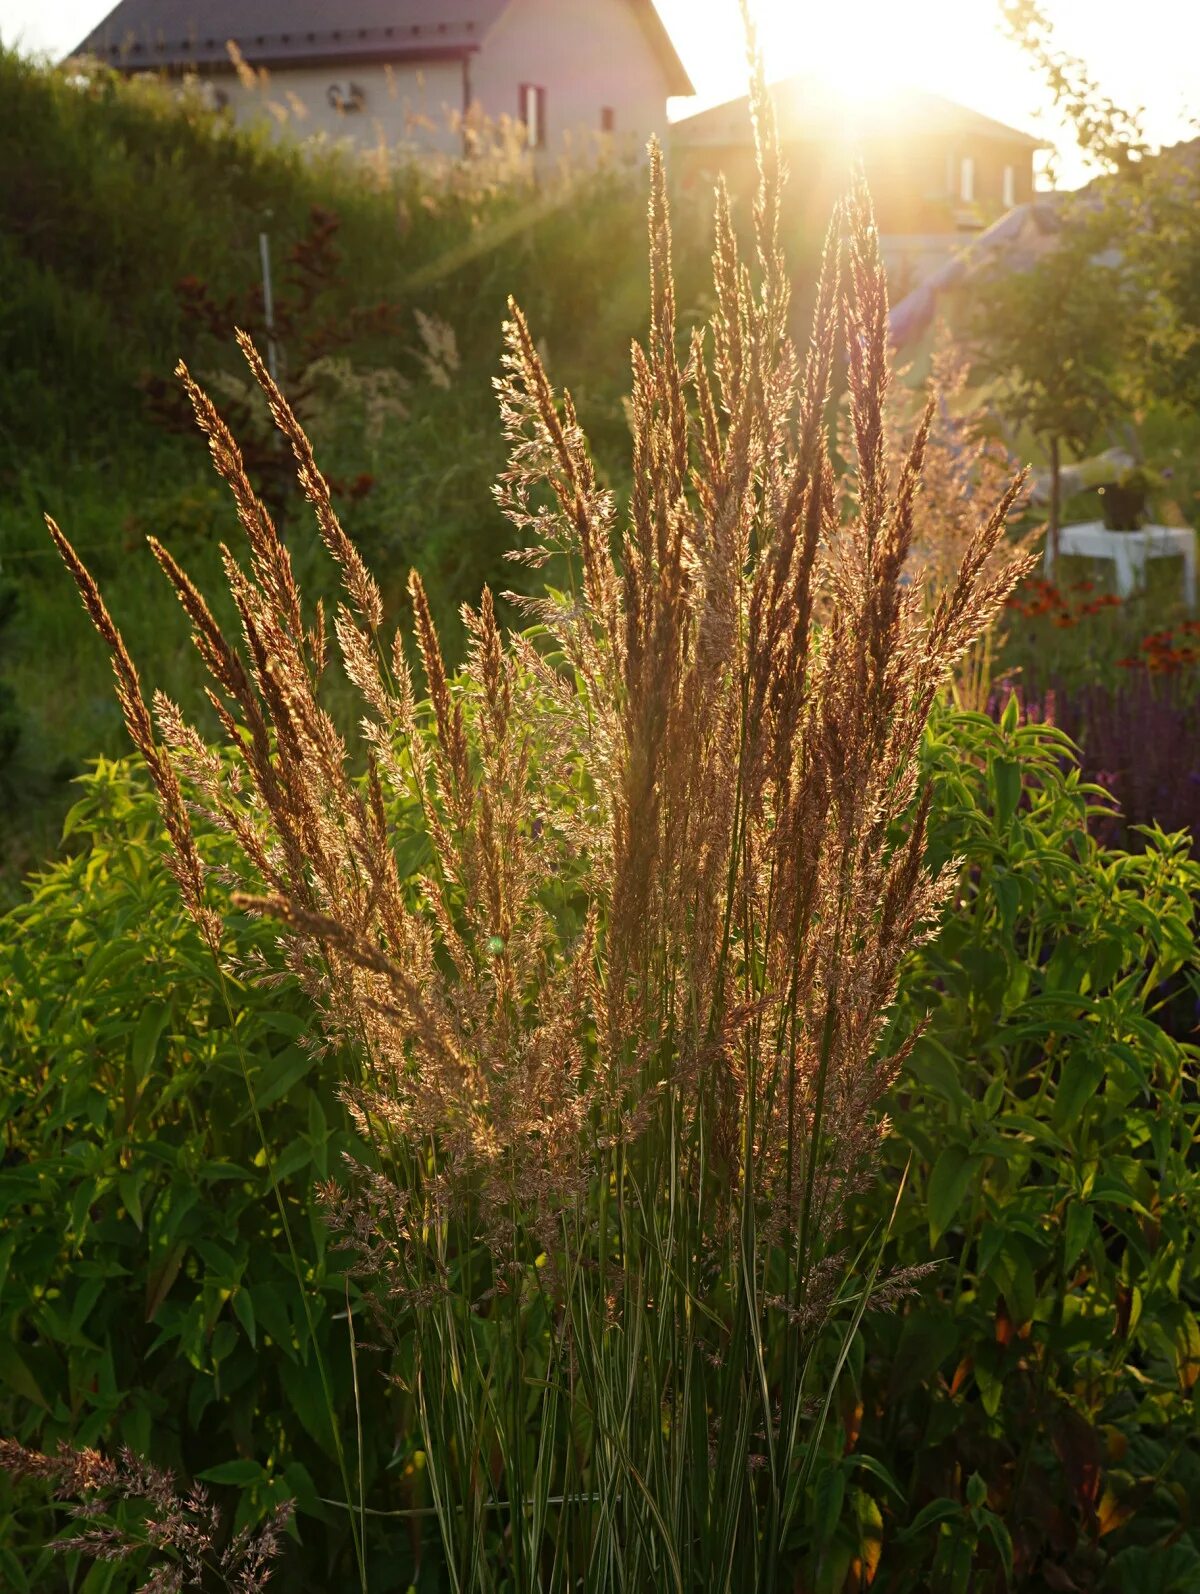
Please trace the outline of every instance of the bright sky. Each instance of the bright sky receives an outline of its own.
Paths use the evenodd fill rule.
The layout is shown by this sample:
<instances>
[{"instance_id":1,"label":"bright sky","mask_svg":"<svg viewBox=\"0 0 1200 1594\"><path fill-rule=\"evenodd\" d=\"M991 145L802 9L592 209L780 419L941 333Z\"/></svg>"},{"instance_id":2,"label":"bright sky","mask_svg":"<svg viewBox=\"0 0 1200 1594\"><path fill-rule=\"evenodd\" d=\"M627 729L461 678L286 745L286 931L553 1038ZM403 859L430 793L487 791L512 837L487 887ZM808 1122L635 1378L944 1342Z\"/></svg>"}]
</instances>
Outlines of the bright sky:
<instances>
[{"instance_id":1,"label":"bright sky","mask_svg":"<svg viewBox=\"0 0 1200 1594\"><path fill-rule=\"evenodd\" d=\"M817 72L852 92L875 93L890 82L928 89L1048 138L1061 146L1060 181L1067 185L1084 175L1064 130L1044 116L1046 93L1017 50L1003 41L996 28L997 0L756 0L770 77ZM1200 132L1200 0L1044 0L1061 47L1084 58L1111 98L1120 104L1146 106L1146 131L1153 142L1170 143ZM655 0L700 95L692 109L743 93L744 77L737 0ZM0 0L0 40L27 50L62 55L105 15L115 0Z\"/></svg>"}]
</instances>

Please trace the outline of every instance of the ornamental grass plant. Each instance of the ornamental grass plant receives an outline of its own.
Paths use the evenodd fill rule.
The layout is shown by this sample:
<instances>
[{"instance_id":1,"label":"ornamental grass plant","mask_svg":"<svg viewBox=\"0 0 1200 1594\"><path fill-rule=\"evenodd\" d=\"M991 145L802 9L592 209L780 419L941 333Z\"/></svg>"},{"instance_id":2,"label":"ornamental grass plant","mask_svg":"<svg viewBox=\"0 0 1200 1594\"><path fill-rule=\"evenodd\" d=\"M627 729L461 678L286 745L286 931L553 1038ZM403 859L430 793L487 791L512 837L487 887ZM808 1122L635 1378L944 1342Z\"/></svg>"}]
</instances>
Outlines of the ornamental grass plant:
<instances>
[{"instance_id":1,"label":"ornamental grass plant","mask_svg":"<svg viewBox=\"0 0 1200 1594\"><path fill-rule=\"evenodd\" d=\"M277 922L281 960L312 999L312 1044L339 1067L360 1148L325 1190L328 1219L351 1248L375 1311L374 1341L394 1346L419 1418L429 1510L439 1529L442 1586L458 1591L791 1589L809 1538L827 1413L861 1316L915 1288L921 1268L880 1276L881 1236L847 1229L851 1198L873 1180L886 1123L877 1106L906 1059L880 1050L902 957L934 929L948 888L924 866L928 803L916 761L934 698L1011 590L1021 559L996 561L1019 480L982 516L932 610L903 574L917 528L931 404L896 470L886 465L887 295L867 194L857 185L832 223L808 351L793 347L779 221L783 173L761 63L751 92L760 168L751 259L743 259L726 194L717 194L712 321L680 349L664 163L650 152L650 333L632 356L632 494L626 515L598 479L570 395L553 390L522 312L511 306L499 398L511 455L496 494L520 535L522 560L569 570L567 586L527 601L528 629L503 636L490 591L464 616L471 644L463 673L449 675L419 575L411 577L416 659L386 634L380 589L342 528L308 441L248 337L240 344L284 437L345 591L331 622L304 602L282 542L218 411L184 368L179 372L246 534L246 554L223 553L241 636L228 635L166 547L151 546L190 619L226 744L214 750L163 695L147 709L134 665L89 573L56 525L50 530L110 651L128 727L155 784L184 899L218 963L229 945L191 829L194 807L236 842L238 906ZM853 484L839 485L830 460L827 411L842 338L856 458ZM322 680L339 665L362 696L361 749L351 752L322 701ZM343 1435L348 1508L364 1520L366 1501L353 1498L354 1436Z\"/></svg>"}]
</instances>

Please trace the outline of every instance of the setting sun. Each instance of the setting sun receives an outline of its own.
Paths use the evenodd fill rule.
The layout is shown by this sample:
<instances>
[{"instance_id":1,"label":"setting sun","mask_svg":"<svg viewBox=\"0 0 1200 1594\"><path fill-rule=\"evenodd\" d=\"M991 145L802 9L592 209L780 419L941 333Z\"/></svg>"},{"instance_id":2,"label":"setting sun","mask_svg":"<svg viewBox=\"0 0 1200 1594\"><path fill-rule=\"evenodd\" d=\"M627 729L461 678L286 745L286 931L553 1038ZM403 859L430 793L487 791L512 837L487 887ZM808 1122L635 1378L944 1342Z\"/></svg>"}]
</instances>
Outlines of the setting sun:
<instances>
[{"instance_id":1,"label":"setting sun","mask_svg":"<svg viewBox=\"0 0 1200 1594\"><path fill-rule=\"evenodd\" d=\"M841 97L854 102L878 93L897 81L915 81L939 54L935 42L926 36L915 35L909 8L899 9L887 0L861 0L843 7L819 7L790 0L769 0L760 7L762 40L772 71L802 71L828 83Z\"/></svg>"},{"instance_id":2,"label":"setting sun","mask_svg":"<svg viewBox=\"0 0 1200 1594\"><path fill-rule=\"evenodd\" d=\"M1041 135L1061 148L1060 179L1070 183L1085 175L1070 138L1021 52L1001 34L996 0L916 0L904 7L887 0L848 0L831 6L806 0L758 0L754 6L769 77L774 80L795 75L824 84L831 103L851 118L862 101L877 102L893 90L922 89ZM1146 129L1151 140L1169 143L1189 136L1198 108L1191 63L1200 57L1200 7L1180 7L1176 0L1144 0L1138 30L1127 28L1128 10L1111 0L1045 0L1062 49L1084 56L1119 104L1147 106ZM655 0L696 85L698 100L676 102L676 116L742 93L745 70L737 0Z\"/></svg>"}]
</instances>

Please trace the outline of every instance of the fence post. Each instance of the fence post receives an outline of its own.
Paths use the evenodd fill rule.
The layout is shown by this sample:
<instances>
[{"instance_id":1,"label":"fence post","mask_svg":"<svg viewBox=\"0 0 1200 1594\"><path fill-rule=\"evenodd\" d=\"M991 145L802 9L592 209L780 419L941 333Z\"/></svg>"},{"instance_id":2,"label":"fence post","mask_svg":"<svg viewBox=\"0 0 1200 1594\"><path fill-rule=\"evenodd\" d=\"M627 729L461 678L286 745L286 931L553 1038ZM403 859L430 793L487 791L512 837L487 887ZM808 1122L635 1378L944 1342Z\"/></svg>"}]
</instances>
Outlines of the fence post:
<instances>
[{"instance_id":1,"label":"fence post","mask_svg":"<svg viewBox=\"0 0 1200 1594\"><path fill-rule=\"evenodd\" d=\"M259 243L265 316L267 332L267 368L273 381L278 382L279 378L275 332L275 326L269 238L265 230L259 233Z\"/></svg>"}]
</instances>

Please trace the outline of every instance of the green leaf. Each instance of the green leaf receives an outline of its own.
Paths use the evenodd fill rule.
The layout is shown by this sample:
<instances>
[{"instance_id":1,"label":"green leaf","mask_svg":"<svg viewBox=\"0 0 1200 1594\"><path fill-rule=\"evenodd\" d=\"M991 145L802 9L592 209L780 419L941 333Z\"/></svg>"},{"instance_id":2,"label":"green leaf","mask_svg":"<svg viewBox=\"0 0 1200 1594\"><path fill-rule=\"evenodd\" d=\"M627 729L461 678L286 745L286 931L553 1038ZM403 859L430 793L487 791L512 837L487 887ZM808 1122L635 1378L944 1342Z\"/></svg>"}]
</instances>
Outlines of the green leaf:
<instances>
[{"instance_id":1,"label":"green leaf","mask_svg":"<svg viewBox=\"0 0 1200 1594\"><path fill-rule=\"evenodd\" d=\"M288 1404L313 1439L326 1451L332 1453L332 1434L329 1422L329 1413L324 1401L320 1382L312 1368L291 1361L282 1363L280 1369L281 1379Z\"/></svg>"},{"instance_id":2,"label":"green leaf","mask_svg":"<svg viewBox=\"0 0 1200 1594\"><path fill-rule=\"evenodd\" d=\"M169 1004L151 1002L143 1006L135 1026L131 1044L130 1055L134 1075L139 1083L144 1081L152 1065L158 1044L170 1016Z\"/></svg>"},{"instance_id":3,"label":"green leaf","mask_svg":"<svg viewBox=\"0 0 1200 1594\"><path fill-rule=\"evenodd\" d=\"M1105 1070L1103 1058L1092 1050L1073 1050L1065 1062L1055 1094L1052 1121L1059 1129L1076 1124L1084 1107L1103 1081Z\"/></svg>"},{"instance_id":4,"label":"green leaf","mask_svg":"<svg viewBox=\"0 0 1200 1594\"><path fill-rule=\"evenodd\" d=\"M897 1544L902 1543L912 1539L933 1525L963 1517L964 1509L960 1502L946 1497L942 1497L931 1501L919 1511L907 1528L897 1536Z\"/></svg>"},{"instance_id":5,"label":"green leaf","mask_svg":"<svg viewBox=\"0 0 1200 1594\"><path fill-rule=\"evenodd\" d=\"M990 1537L999 1557L1006 1580L1011 1583L1013 1572L1013 1563L1014 1555L1012 1539L1008 1529L1003 1520L992 1511L982 1512L982 1532Z\"/></svg>"},{"instance_id":6,"label":"green leaf","mask_svg":"<svg viewBox=\"0 0 1200 1594\"><path fill-rule=\"evenodd\" d=\"M175 1281L187 1250L186 1242L177 1242L166 1254L156 1268L149 1273L146 1282L145 1317L147 1322L152 1322Z\"/></svg>"},{"instance_id":7,"label":"green leaf","mask_svg":"<svg viewBox=\"0 0 1200 1594\"><path fill-rule=\"evenodd\" d=\"M1132 1546L1123 1550L1113 1558L1112 1569L1116 1576L1112 1586L1126 1594L1193 1594L1200 1585L1200 1554L1191 1543L1184 1541L1167 1547L1157 1546L1152 1547Z\"/></svg>"},{"instance_id":8,"label":"green leaf","mask_svg":"<svg viewBox=\"0 0 1200 1594\"><path fill-rule=\"evenodd\" d=\"M286 1485L288 1494L295 1499L298 1508L308 1514L328 1521L329 1511L321 1502L314 1482L307 1468L301 1462L291 1462L284 1469L282 1478Z\"/></svg>"},{"instance_id":9,"label":"green leaf","mask_svg":"<svg viewBox=\"0 0 1200 1594\"><path fill-rule=\"evenodd\" d=\"M818 1544L826 1544L834 1537L840 1521L845 1493L845 1475L840 1465L833 1464L822 1468L815 1480L812 1493L812 1517L814 1538Z\"/></svg>"},{"instance_id":10,"label":"green leaf","mask_svg":"<svg viewBox=\"0 0 1200 1594\"><path fill-rule=\"evenodd\" d=\"M980 1393L981 1404L988 1417L994 1417L999 1409L1003 1393L1003 1380L989 1367L981 1359L977 1359L974 1366L975 1381Z\"/></svg>"},{"instance_id":11,"label":"green leaf","mask_svg":"<svg viewBox=\"0 0 1200 1594\"><path fill-rule=\"evenodd\" d=\"M953 1352L957 1342L958 1332L953 1318L947 1314L917 1309L909 1313L904 1319L891 1363L888 1398L894 1401L929 1381L941 1365Z\"/></svg>"},{"instance_id":12,"label":"green leaf","mask_svg":"<svg viewBox=\"0 0 1200 1594\"><path fill-rule=\"evenodd\" d=\"M224 1319L215 1326L209 1344L209 1355L214 1366L228 1357L236 1347L238 1340L237 1330L232 1323Z\"/></svg>"},{"instance_id":13,"label":"green leaf","mask_svg":"<svg viewBox=\"0 0 1200 1594\"><path fill-rule=\"evenodd\" d=\"M307 1136L296 1136L274 1161L273 1168L275 1179L281 1183L305 1167L312 1164L314 1159L313 1145Z\"/></svg>"},{"instance_id":14,"label":"green leaf","mask_svg":"<svg viewBox=\"0 0 1200 1594\"><path fill-rule=\"evenodd\" d=\"M240 1287L232 1297L232 1307L248 1338L252 1347L256 1347L256 1322L252 1298L246 1289Z\"/></svg>"},{"instance_id":15,"label":"green leaf","mask_svg":"<svg viewBox=\"0 0 1200 1594\"><path fill-rule=\"evenodd\" d=\"M1190 1310L1184 1310L1173 1337L1173 1353L1181 1389L1186 1393L1192 1391L1200 1378L1200 1328L1194 1315Z\"/></svg>"},{"instance_id":16,"label":"green leaf","mask_svg":"<svg viewBox=\"0 0 1200 1594\"><path fill-rule=\"evenodd\" d=\"M49 1405L36 1380L14 1344L4 1334L0 1334L0 1382L6 1385L20 1398L49 1410Z\"/></svg>"},{"instance_id":17,"label":"green leaf","mask_svg":"<svg viewBox=\"0 0 1200 1594\"><path fill-rule=\"evenodd\" d=\"M965 1112L971 1109L972 1101L960 1082L960 1067L950 1053L932 1037L923 1036L916 1043L909 1059L908 1071L931 1091L955 1107Z\"/></svg>"},{"instance_id":18,"label":"green leaf","mask_svg":"<svg viewBox=\"0 0 1200 1594\"><path fill-rule=\"evenodd\" d=\"M1022 781L1021 766L1013 760L999 758L993 761L991 771L995 793L996 815L1000 826L1008 826L1015 814L1021 793ZM1006 714L1014 699L1010 699L1010 705L1006 706Z\"/></svg>"},{"instance_id":19,"label":"green leaf","mask_svg":"<svg viewBox=\"0 0 1200 1594\"><path fill-rule=\"evenodd\" d=\"M927 1194L930 1240L931 1245L935 1245L940 1237L950 1226L966 1194L975 1170L975 1163L963 1145L949 1145L941 1152L930 1176Z\"/></svg>"},{"instance_id":20,"label":"green leaf","mask_svg":"<svg viewBox=\"0 0 1200 1594\"><path fill-rule=\"evenodd\" d=\"M1091 1210L1086 1204L1076 1201L1071 1201L1067 1208L1064 1220L1064 1268L1071 1269L1082 1253L1094 1230L1094 1225Z\"/></svg>"},{"instance_id":21,"label":"green leaf","mask_svg":"<svg viewBox=\"0 0 1200 1594\"><path fill-rule=\"evenodd\" d=\"M903 1504L905 1498L904 1491L889 1469L876 1457L861 1451L853 1454L850 1459L854 1467L868 1472L878 1479L895 1498Z\"/></svg>"},{"instance_id":22,"label":"green leaf","mask_svg":"<svg viewBox=\"0 0 1200 1594\"><path fill-rule=\"evenodd\" d=\"M279 1347L290 1356L294 1355L293 1345L294 1333L292 1322L287 1306L279 1290L270 1283L255 1283L250 1288L256 1319Z\"/></svg>"},{"instance_id":23,"label":"green leaf","mask_svg":"<svg viewBox=\"0 0 1200 1594\"><path fill-rule=\"evenodd\" d=\"M199 1473L197 1477L206 1482L228 1485L247 1486L263 1481L267 1475L261 1465L256 1461L239 1459L218 1464Z\"/></svg>"},{"instance_id":24,"label":"green leaf","mask_svg":"<svg viewBox=\"0 0 1200 1594\"><path fill-rule=\"evenodd\" d=\"M256 1102L260 1113L285 1095L315 1067L316 1060L312 1053L294 1045L289 1045L281 1050L263 1070L255 1090ZM253 1115L248 1108L239 1121L246 1121Z\"/></svg>"},{"instance_id":25,"label":"green leaf","mask_svg":"<svg viewBox=\"0 0 1200 1594\"><path fill-rule=\"evenodd\" d=\"M141 1190L146 1177L141 1173L123 1173L118 1175L116 1182L118 1191L122 1202L138 1230L142 1230L144 1221Z\"/></svg>"}]
</instances>

